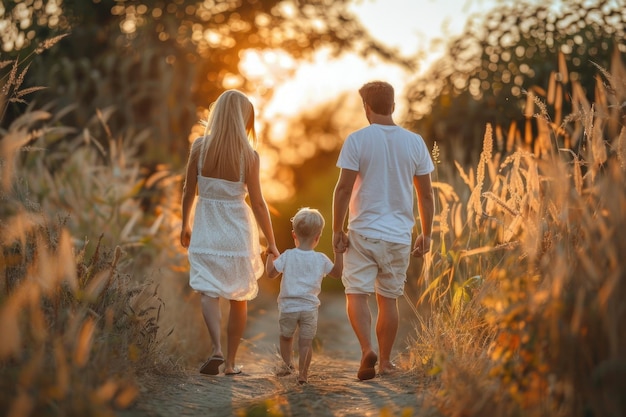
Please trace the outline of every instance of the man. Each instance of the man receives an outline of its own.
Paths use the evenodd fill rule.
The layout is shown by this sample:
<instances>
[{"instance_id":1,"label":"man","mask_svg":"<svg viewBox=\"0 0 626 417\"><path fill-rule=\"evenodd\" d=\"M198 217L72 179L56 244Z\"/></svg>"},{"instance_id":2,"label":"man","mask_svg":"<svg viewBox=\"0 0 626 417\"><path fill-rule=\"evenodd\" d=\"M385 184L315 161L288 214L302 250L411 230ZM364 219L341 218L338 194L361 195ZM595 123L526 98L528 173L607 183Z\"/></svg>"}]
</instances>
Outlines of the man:
<instances>
[{"instance_id":1,"label":"man","mask_svg":"<svg viewBox=\"0 0 626 417\"><path fill-rule=\"evenodd\" d=\"M431 157L422 137L395 124L392 115L395 106L393 86L385 82L376 81L365 84L359 91L370 126L363 128L349 135L343 145L337 164L341 171L333 196L333 245L336 252L345 251L342 281L345 287L348 317L361 347L361 361L357 376L361 381L376 377L375 366L379 358L373 348L371 338L371 315L368 302L369 294L375 293L378 309L376 324L376 335L380 357L379 370L380 375L393 373L397 368L391 361L391 352L399 325L397 298L403 295L410 255L421 257L430 250L434 203L430 174L435 169ZM412 230L415 223L413 212L413 187L416 191L421 225L421 230L411 251ZM343 228L348 213L347 233Z\"/></svg>"}]
</instances>

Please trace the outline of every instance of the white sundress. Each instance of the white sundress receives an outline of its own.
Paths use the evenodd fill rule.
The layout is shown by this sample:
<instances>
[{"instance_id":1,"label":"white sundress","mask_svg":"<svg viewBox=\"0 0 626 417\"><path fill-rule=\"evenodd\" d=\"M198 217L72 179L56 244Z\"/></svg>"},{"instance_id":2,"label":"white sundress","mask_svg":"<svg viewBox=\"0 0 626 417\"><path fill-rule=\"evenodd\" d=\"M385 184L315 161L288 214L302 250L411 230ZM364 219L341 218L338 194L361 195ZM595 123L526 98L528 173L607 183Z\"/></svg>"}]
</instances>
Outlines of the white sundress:
<instances>
[{"instance_id":1,"label":"white sundress","mask_svg":"<svg viewBox=\"0 0 626 417\"><path fill-rule=\"evenodd\" d=\"M258 293L258 280L264 272L264 266L260 254L259 231L251 209L246 202L247 188L242 180L235 182L222 179L206 177L198 174L198 193L188 255L190 266L190 285L192 289L212 297L222 297L226 299L241 301L254 299Z\"/></svg>"}]
</instances>

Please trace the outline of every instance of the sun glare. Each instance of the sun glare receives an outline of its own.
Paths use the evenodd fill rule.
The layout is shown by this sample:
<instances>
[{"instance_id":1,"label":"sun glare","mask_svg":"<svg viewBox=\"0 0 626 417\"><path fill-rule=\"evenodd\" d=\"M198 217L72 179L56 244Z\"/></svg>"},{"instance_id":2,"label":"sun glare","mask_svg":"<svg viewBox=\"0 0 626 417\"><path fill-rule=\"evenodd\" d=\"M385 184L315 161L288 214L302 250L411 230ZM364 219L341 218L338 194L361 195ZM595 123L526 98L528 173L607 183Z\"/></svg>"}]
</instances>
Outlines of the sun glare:
<instances>
[{"instance_id":1,"label":"sun glare","mask_svg":"<svg viewBox=\"0 0 626 417\"><path fill-rule=\"evenodd\" d=\"M283 79L295 70L295 61L289 54L284 51L278 50L266 50L262 51L253 49L243 51L240 64L240 70L246 77L254 82L260 83L266 88L273 88Z\"/></svg>"}]
</instances>

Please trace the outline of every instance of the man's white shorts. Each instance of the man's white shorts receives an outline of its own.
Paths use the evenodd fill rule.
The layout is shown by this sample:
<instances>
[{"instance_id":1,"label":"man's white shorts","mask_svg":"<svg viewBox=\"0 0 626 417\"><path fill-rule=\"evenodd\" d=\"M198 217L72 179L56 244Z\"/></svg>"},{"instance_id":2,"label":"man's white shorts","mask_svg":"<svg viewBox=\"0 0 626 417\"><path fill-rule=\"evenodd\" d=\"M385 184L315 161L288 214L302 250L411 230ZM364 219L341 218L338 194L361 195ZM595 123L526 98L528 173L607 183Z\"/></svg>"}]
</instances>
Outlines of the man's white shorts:
<instances>
[{"instance_id":1,"label":"man's white shorts","mask_svg":"<svg viewBox=\"0 0 626 417\"><path fill-rule=\"evenodd\" d=\"M410 245L390 242L378 239L371 239L354 232L349 231L349 246L344 256L344 265L342 280L346 294L367 294L376 293L388 298L398 298L403 294L410 255Z\"/></svg>"}]
</instances>

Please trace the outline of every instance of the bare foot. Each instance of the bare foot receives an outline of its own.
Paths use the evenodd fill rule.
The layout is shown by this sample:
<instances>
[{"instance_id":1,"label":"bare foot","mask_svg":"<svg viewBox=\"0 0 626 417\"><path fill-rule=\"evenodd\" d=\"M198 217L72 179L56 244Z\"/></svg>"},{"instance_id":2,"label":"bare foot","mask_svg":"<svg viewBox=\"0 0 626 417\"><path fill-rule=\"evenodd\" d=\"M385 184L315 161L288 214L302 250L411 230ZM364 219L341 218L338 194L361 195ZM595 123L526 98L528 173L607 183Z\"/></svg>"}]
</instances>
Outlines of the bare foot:
<instances>
[{"instance_id":1,"label":"bare foot","mask_svg":"<svg viewBox=\"0 0 626 417\"><path fill-rule=\"evenodd\" d=\"M360 367L358 371L357 376L359 380L368 380L374 378L376 375L375 365L378 359L376 354L372 350L363 356L361 360Z\"/></svg>"},{"instance_id":2,"label":"bare foot","mask_svg":"<svg viewBox=\"0 0 626 417\"><path fill-rule=\"evenodd\" d=\"M394 363L390 362L387 363L383 365L382 362L379 367L379 371L380 375L391 375L399 371L400 370Z\"/></svg>"},{"instance_id":3,"label":"bare foot","mask_svg":"<svg viewBox=\"0 0 626 417\"><path fill-rule=\"evenodd\" d=\"M230 376L237 375L242 373L242 369L240 367L232 366L226 366L224 369L224 374Z\"/></svg>"},{"instance_id":4,"label":"bare foot","mask_svg":"<svg viewBox=\"0 0 626 417\"><path fill-rule=\"evenodd\" d=\"M293 364L288 365L283 363L280 368L276 371L276 376L280 377L285 376L292 374L295 370L295 368Z\"/></svg>"}]
</instances>

